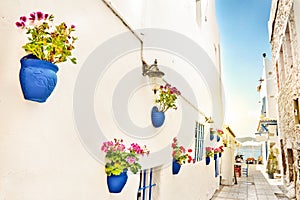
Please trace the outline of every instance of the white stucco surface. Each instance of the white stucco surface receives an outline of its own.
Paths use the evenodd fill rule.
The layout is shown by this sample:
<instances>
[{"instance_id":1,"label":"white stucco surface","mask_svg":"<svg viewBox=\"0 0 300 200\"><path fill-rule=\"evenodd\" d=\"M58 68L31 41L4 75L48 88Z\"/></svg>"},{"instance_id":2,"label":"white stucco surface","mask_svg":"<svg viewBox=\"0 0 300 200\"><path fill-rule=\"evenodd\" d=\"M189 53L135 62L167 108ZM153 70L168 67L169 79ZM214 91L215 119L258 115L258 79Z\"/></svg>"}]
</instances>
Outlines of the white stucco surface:
<instances>
[{"instance_id":1,"label":"white stucco surface","mask_svg":"<svg viewBox=\"0 0 300 200\"><path fill-rule=\"evenodd\" d=\"M139 175L129 175L128 181L121 194L110 194L107 188L104 167L89 150L82 140L74 119L74 92L77 80L86 61L94 50L106 41L128 30L108 8L103 2L94 0L76 1L67 0L63 1L54 0L50 3L45 1L27 0L28 1L6 0L1 2L0 13L0 43L2 47L0 51L1 58L0 63L0 106L1 110L0 143L0 199L15 200L62 200L71 199L75 200L98 199L136 199L137 190L139 181ZM94 95L94 114L101 130L107 138L121 137L129 143L133 141L148 145L152 153L158 152L164 147L169 147L173 137L177 135L181 127L182 113L188 114L191 118L185 125L184 134L194 136L195 124L196 120L204 123L203 116L191 108L186 111L181 108L190 106L180 97L178 101L179 107L177 111L168 111L164 127L154 136L149 139L134 137L127 133L125 129L117 123L113 111L112 101L114 89L125 75L132 71L141 85L131 92L130 98L118 100L128 102L127 110L132 123L139 128L144 128L151 125L149 117L154 97L147 79L141 75L139 48L135 51L127 53L119 57L112 62L99 77ZM77 58L78 64L63 63L59 64L58 81L56 88L45 104L41 104L24 100L19 82L20 58L26 54L21 47L26 41L25 33L16 28L14 24L20 16L27 15L33 11L40 11L53 13L57 22L64 21L68 24L76 25L75 33L79 39L75 44L74 54ZM212 64L206 67L214 67L219 71L219 57L215 49L219 42L217 25L215 20L214 1L208 1L204 8L200 8L202 15L201 27L198 26L196 19L196 3L185 1L181 2L167 1L130 0L126 2L115 0L111 3L134 29L147 28L164 28L183 34L203 48ZM152 193L159 199L209 199L218 187L219 177L214 176L214 161L207 167L203 160L198 163L184 165L179 175L175 176L171 175L171 166L164 166L153 174L157 184ZM174 53L149 49L144 52L145 59L151 64L156 57L164 72L168 72L166 79L179 88L185 84L189 85L196 96L196 102L200 109L208 116L213 115L214 106L211 99L217 95L211 92L203 76L199 75L197 70L200 66L193 66L188 61ZM210 141L208 131L210 125L206 124L205 146L221 146L215 141ZM179 74L185 82L180 82L170 75L172 71ZM220 120L212 127L219 128L223 127ZM137 43L136 38L132 36L128 43ZM142 159L146 166L152 166L147 159ZM96 135L94 142L100 146L103 141L98 141ZM152 36L140 36L146 40ZM194 148L193 141L189 147ZM153 128L153 132L158 131Z\"/></svg>"}]
</instances>

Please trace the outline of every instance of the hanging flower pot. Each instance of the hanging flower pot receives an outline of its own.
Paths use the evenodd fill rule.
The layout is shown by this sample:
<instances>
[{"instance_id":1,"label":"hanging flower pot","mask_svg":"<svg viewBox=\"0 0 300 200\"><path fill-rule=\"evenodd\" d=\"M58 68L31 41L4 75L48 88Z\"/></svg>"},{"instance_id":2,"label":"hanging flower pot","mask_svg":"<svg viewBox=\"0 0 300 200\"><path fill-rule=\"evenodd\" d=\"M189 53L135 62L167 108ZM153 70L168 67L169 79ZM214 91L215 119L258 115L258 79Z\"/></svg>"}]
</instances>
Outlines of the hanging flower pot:
<instances>
[{"instance_id":1,"label":"hanging flower pot","mask_svg":"<svg viewBox=\"0 0 300 200\"><path fill-rule=\"evenodd\" d=\"M221 141L220 140L220 136L218 134L217 136L217 142Z\"/></svg>"},{"instance_id":2,"label":"hanging flower pot","mask_svg":"<svg viewBox=\"0 0 300 200\"><path fill-rule=\"evenodd\" d=\"M75 25L67 26L64 21L57 25L54 24L54 16L51 14L39 12L32 12L28 17L22 16L18 19L21 19L15 23L18 28L25 30L28 40L22 47L28 55L24 57L20 60L21 66L19 77L24 99L39 102L45 102L55 88L57 82L57 78L56 74L58 70L57 64L69 60L76 65L76 58L72 57L72 52L74 49L74 43L78 38L71 35L75 30Z\"/></svg>"},{"instance_id":3,"label":"hanging flower pot","mask_svg":"<svg viewBox=\"0 0 300 200\"><path fill-rule=\"evenodd\" d=\"M173 175L175 175L179 173L181 166L176 160L173 160L172 165L172 171Z\"/></svg>"},{"instance_id":4,"label":"hanging flower pot","mask_svg":"<svg viewBox=\"0 0 300 200\"><path fill-rule=\"evenodd\" d=\"M219 153L219 157L222 157L222 153Z\"/></svg>"},{"instance_id":5,"label":"hanging flower pot","mask_svg":"<svg viewBox=\"0 0 300 200\"><path fill-rule=\"evenodd\" d=\"M107 175L107 182L108 188L111 193L120 193L126 183L128 177L127 172L129 169L135 175L142 167L139 162L139 156L149 155L150 152L145 145L141 147L141 146L136 143L132 143L128 149L123 143L123 139L116 139L116 138L112 141L104 141L101 147L101 151L106 153L105 157L106 161L105 167L105 171Z\"/></svg>"},{"instance_id":6,"label":"hanging flower pot","mask_svg":"<svg viewBox=\"0 0 300 200\"><path fill-rule=\"evenodd\" d=\"M107 176L107 182L108 188L110 193L120 193L124 187L126 183L128 178L127 171L123 171L120 175L113 175Z\"/></svg>"},{"instance_id":7,"label":"hanging flower pot","mask_svg":"<svg viewBox=\"0 0 300 200\"><path fill-rule=\"evenodd\" d=\"M213 141L214 137L214 134L210 134L210 141Z\"/></svg>"},{"instance_id":8,"label":"hanging flower pot","mask_svg":"<svg viewBox=\"0 0 300 200\"><path fill-rule=\"evenodd\" d=\"M156 100L155 98L155 104L156 102L159 106L159 108L155 106L152 108L151 117L153 126L156 128L160 127L164 122L165 118L165 114L164 114L167 110L172 108L173 109L177 110L176 102L177 96L181 94L179 90L178 91L176 87L171 87L170 83L165 85L161 85L158 90L158 96Z\"/></svg>"},{"instance_id":9,"label":"hanging flower pot","mask_svg":"<svg viewBox=\"0 0 300 200\"><path fill-rule=\"evenodd\" d=\"M152 109L151 116L152 123L155 128L157 128L163 125L165 119L165 115L164 112L159 111L157 107L155 105Z\"/></svg>"},{"instance_id":10,"label":"hanging flower pot","mask_svg":"<svg viewBox=\"0 0 300 200\"><path fill-rule=\"evenodd\" d=\"M206 157L206 165L209 165L210 163L210 157Z\"/></svg>"},{"instance_id":11,"label":"hanging flower pot","mask_svg":"<svg viewBox=\"0 0 300 200\"><path fill-rule=\"evenodd\" d=\"M214 159L215 161L218 157L218 154L215 153L214 155Z\"/></svg>"},{"instance_id":12,"label":"hanging flower pot","mask_svg":"<svg viewBox=\"0 0 300 200\"><path fill-rule=\"evenodd\" d=\"M39 102L45 102L51 94L56 86L57 80L56 72L58 71L58 67L50 62L39 59L35 56L31 54L24 57L20 60L21 64L21 67L19 75L20 81L21 86L24 98L28 100Z\"/></svg>"}]
</instances>

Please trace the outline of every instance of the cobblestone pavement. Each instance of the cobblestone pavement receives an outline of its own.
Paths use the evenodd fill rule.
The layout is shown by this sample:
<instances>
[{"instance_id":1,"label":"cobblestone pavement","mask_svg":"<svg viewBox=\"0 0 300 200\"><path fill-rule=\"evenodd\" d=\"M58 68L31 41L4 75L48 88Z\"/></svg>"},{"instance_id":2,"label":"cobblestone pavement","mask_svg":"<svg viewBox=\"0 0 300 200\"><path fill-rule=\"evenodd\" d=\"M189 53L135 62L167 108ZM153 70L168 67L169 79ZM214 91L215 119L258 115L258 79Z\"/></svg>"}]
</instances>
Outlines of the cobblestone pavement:
<instances>
[{"instance_id":1,"label":"cobblestone pavement","mask_svg":"<svg viewBox=\"0 0 300 200\"><path fill-rule=\"evenodd\" d=\"M289 200L283 193L281 189L276 185L271 185L269 181L265 177L259 169L258 171L255 165L249 165L249 173L247 178L246 175L243 175L239 178L237 178L237 184L230 186L221 186L219 190L215 193L211 200L268 200Z\"/></svg>"}]
</instances>

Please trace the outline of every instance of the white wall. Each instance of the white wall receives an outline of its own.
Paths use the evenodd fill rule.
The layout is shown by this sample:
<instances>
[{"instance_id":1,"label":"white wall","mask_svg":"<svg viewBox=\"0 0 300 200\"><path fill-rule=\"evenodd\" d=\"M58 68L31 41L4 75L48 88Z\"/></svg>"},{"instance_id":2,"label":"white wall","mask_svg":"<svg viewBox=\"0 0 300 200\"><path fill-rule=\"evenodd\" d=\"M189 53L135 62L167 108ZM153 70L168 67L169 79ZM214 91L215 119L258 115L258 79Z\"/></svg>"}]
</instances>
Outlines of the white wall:
<instances>
[{"instance_id":1,"label":"white wall","mask_svg":"<svg viewBox=\"0 0 300 200\"><path fill-rule=\"evenodd\" d=\"M268 58L264 58L263 61L264 68L263 77L264 81L263 88L264 86L262 93L264 93L266 96L266 105L267 110L266 117L274 119L278 118L277 117L277 99L276 101L277 96L276 83L275 79L276 73L273 67L272 63Z\"/></svg>"},{"instance_id":2,"label":"white wall","mask_svg":"<svg viewBox=\"0 0 300 200\"><path fill-rule=\"evenodd\" d=\"M78 1L65 0L61 1L54 0L50 2L30 0L26 1L6 0L2 3L0 10L1 35L0 39L2 46L1 50L0 69L1 88L0 101L1 112L0 141L0 199L18 200L57 199L135 199L138 185L138 176L130 176L124 189L120 195L109 194L106 184L106 177L103 165L96 161L82 142L74 118L73 98L75 85L87 58L98 46L112 37L128 30L102 2L94 0ZM25 34L13 26L20 16L39 10L54 14L57 21L65 21L69 24L75 24L77 28L75 33L79 39L75 44L76 48L74 54L78 60L78 64L63 63L59 64L58 83L53 93L44 105L24 100L19 83L18 76L20 67L19 60L25 53L21 47L26 40ZM214 35L209 33L218 33L213 11L208 9L208 22L203 22L203 28L199 29L195 19L195 2L153 1L137 1L131 0L125 3L117 0L112 2L134 29L147 27L166 28L183 34L195 41L206 51L212 63L219 64L218 58L215 53L214 45L219 43L218 34ZM164 168L159 186L159 199L169 199L173 194L173 199L190 199L211 197L218 185L218 178L214 178L213 165L206 166L203 161L194 165L186 165L178 176L169 175L170 167ZM95 114L100 126L105 132L107 138L120 137L130 140L131 136L125 135L122 127L118 127L111 115L113 90L122 76L130 71L139 69L140 58L137 52L129 53L112 62L103 75L95 92ZM191 67L188 62L174 54L145 50L145 57L150 64L157 57L166 72L171 71L167 66L171 66L174 71L181 73L188 85L192 86L192 92L197 93L196 102L200 109L210 117L213 112L212 97L203 77L197 75L197 67ZM139 113L135 116L131 115L132 122L141 126L146 126L150 124L148 113L141 112L152 107L149 102L153 100L146 79L141 76L141 70L135 75L143 86L128 100L131 114ZM138 138L138 142L147 143L153 153L159 152L159 144L169 144L173 136L177 135L180 127L173 124L180 124L182 111L180 106L186 106L183 100L179 99L179 112L171 111L167 114L167 122L161 132L155 137L146 141ZM190 108L191 116L197 116L191 120L184 130L186 134L194 134L194 126L195 120L203 121L203 117ZM182 84L169 74L165 77L181 89ZM132 36L128 43L137 43L136 39ZM96 137L94 141L100 146L102 141ZM218 145L207 140L205 145ZM182 190L174 195L180 185ZM216 127L223 127L219 121ZM213 8L213 3L209 4L209 8Z\"/></svg>"}]
</instances>

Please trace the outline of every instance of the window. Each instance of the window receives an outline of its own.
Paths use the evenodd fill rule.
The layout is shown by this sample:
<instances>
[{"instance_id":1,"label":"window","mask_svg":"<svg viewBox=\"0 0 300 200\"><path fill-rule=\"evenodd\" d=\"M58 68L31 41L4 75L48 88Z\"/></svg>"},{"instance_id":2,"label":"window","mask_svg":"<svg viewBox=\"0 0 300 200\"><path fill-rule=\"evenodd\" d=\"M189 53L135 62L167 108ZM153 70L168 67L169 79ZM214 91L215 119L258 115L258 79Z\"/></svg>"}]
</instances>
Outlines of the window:
<instances>
[{"instance_id":1,"label":"window","mask_svg":"<svg viewBox=\"0 0 300 200\"><path fill-rule=\"evenodd\" d=\"M266 117L266 97L263 97L262 100L261 114L262 116Z\"/></svg>"},{"instance_id":2,"label":"window","mask_svg":"<svg viewBox=\"0 0 300 200\"><path fill-rule=\"evenodd\" d=\"M286 75L285 64L283 51L282 47L281 47L279 55L279 66L280 72L279 70L280 76L281 87L282 85L283 87L283 83L284 85L286 79Z\"/></svg>"},{"instance_id":3,"label":"window","mask_svg":"<svg viewBox=\"0 0 300 200\"><path fill-rule=\"evenodd\" d=\"M195 161L197 162L202 160L203 154L204 149L203 151L204 146L203 148L204 142L204 125L199 123L200 122L196 122L195 133Z\"/></svg>"},{"instance_id":4,"label":"window","mask_svg":"<svg viewBox=\"0 0 300 200\"><path fill-rule=\"evenodd\" d=\"M299 103L298 98L293 100L294 104L294 114L295 124L299 124L300 119L299 118Z\"/></svg>"},{"instance_id":5,"label":"window","mask_svg":"<svg viewBox=\"0 0 300 200\"><path fill-rule=\"evenodd\" d=\"M289 148L288 150L287 148L287 157L288 165L289 179L290 183L292 181L294 181L294 174L293 167L294 163L293 150Z\"/></svg>"},{"instance_id":6,"label":"window","mask_svg":"<svg viewBox=\"0 0 300 200\"><path fill-rule=\"evenodd\" d=\"M275 71L276 69L276 79L278 92L279 92L281 88L280 85L280 78L279 71L278 62L276 62Z\"/></svg>"},{"instance_id":7,"label":"window","mask_svg":"<svg viewBox=\"0 0 300 200\"><path fill-rule=\"evenodd\" d=\"M152 169L144 170L140 171L140 180L139 187L137 195L137 200L152 200L153 187L157 185L154 183L153 182L153 169L151 168Z\"/></svg>"},{"instance_id":8,"label":"window","mask_svg":"<svg viewBox=\"0 0 300 200\"><path fill-rule=\"evenodd\" d=\"M285 53L284 51L286 58L287 56L286 63L287 61L287 66L291 68L293 67L293 61L291 41L289 23L288 23L286 28L285 35L285 39L284 43L285 49Z\"/></svg>"}]
</instances>

